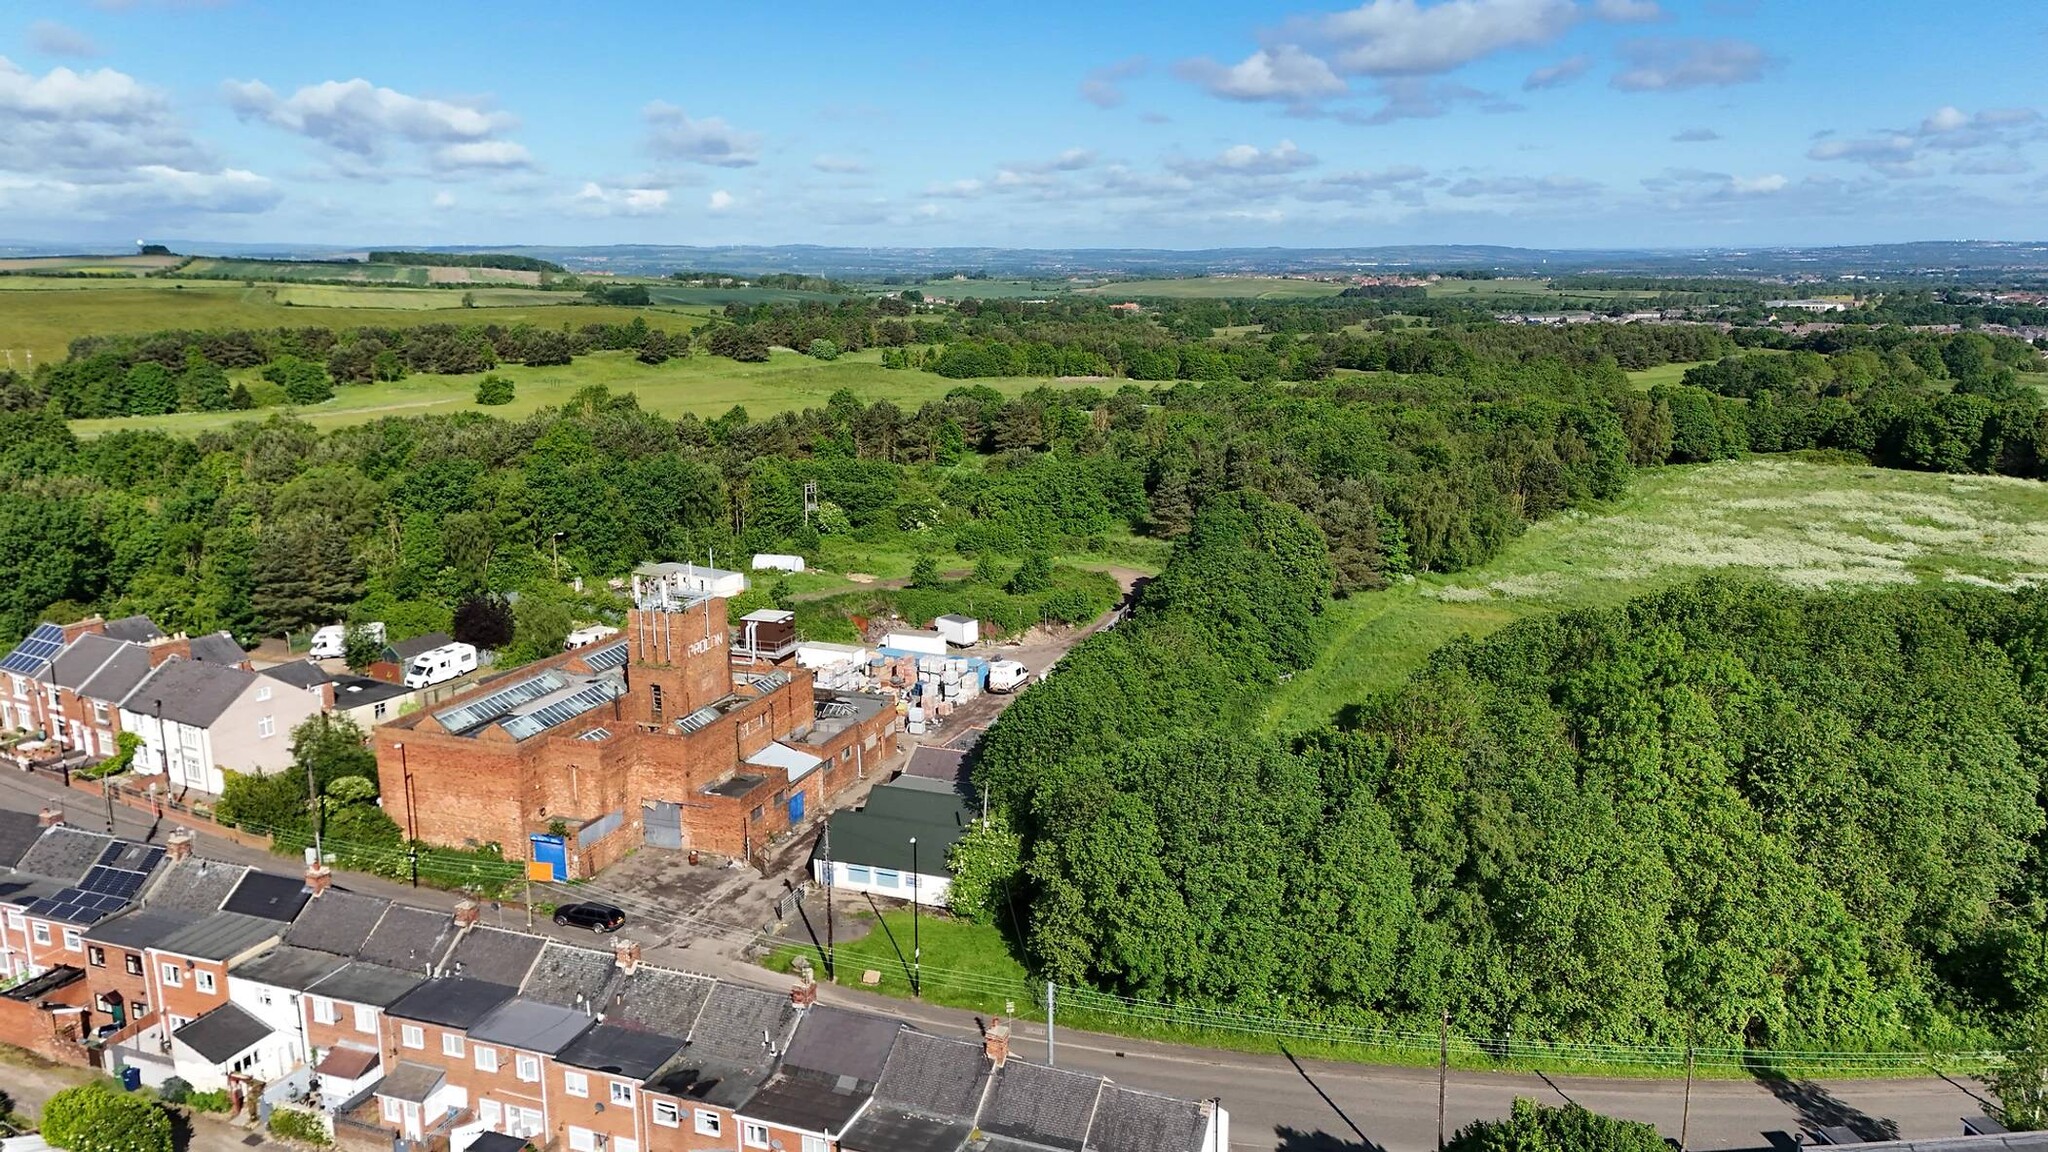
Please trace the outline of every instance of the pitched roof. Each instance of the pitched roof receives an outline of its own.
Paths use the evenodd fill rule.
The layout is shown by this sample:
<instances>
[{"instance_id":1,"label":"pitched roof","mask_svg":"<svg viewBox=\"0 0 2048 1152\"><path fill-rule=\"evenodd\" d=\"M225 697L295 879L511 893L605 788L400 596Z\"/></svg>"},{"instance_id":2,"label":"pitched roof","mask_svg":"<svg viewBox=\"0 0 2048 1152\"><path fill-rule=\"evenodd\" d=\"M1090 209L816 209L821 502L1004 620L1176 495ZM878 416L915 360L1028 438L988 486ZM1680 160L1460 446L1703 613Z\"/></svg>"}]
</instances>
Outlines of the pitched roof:
<instances>
[{"instance_id":1,"label":"pitched roof","mask_svg":"<svg viewBox=\"0 0 2048 1152\"><path fill-rule=\"evenodd\" d=\"M313 1070L321 1075L341 1080L352 1081L363 1078L370 1070L379 1066L380 1054L377 1050L352 1047L345 1045L328 1047Z\"/></svg>"},{"instance_id":2,"label":"pitched roof","mask_svg":"<svg viewBox=\"0 0 2048 1152\"><path fill-rule=\"evenodd\" d=\"M403 1060L375 1086L375 1095L416 1103L424 1103L443 1082L445 1075L442 1069L421 1063Z\"/></svg>"},{"instance_id":3,"label":"pitched roof","mask_svg":"<svg viewBox=\"0 0 2048 1152\"><path fill-rule=\"evenodd\" d=\"M309 899L294 920L284 937L286 943L353 957L366 943L379 921L391 906L391 901L382 898L331 889L317 897Z\"/></svg>"},{"instance_id":4,"label":"pitched roof","mask_svg":"<svg viewBox=\"0 0 2048 1152\"><path fill-rule=\"evenodd\" d=\"M279 937L283 925L273 920L229 912L217 912L195 922L188 922L185 927L159 941L155 947L161 951L179 956L218 961L228 960Z\"/></svg>"},{"instance_id":5,"label":"pitched roof","mask_svg":"<svg viewBox=\"0 0 2048 1152\"><path fill-rule=\"evenodd\" d=\"M72 641L52 659L46 677L48 683L76 690L112 660L126 651L140 656L144 669L148 667L147 652L138 646L100 634L88 633Z\"/></svg>"},{"instance_id":6,"label":"pitched roof","mask_svg":"<svg viewBox=\"0 0 2048 1152\"><path fill-rule=\"evenodd\" d=\"M467 1029L482 1021L515 995L514 987L462 977L440 977L426 981L386 1008L390 1015L442 1026Z\"/></svg>"},{"instance_id":7,"label":"pitched roof","mask_svg":"<svg viewBox=\"0 0 2048 1152\"><path fill-rule=\"evenodd\" d=\"M435 632L389 643L385 647L385 653L394 663L405 664L424 652L453 643L453 637L446 633Z\"/></svg>"},{"instance_id":8,"label":"pitched roof","mask_svg":"<svg viewBox=\"0 0 2048 1152\"><path fill-rule=\"evenodd\" d=\"M1201 1104L1105 1084L1088 1133L1088 1148L1105 1152L1199 1152L1207 1122Z\"/></svg>"},{"instance_id":9,"label":"pitched roof","mask_svg":"<svg viewBox=\"0 0 2048 1152\"><path fill-rule=\"evenodd\" d=\"M555 1055L556 1062L579 1068L629 1077L644 1082L679 1052L683 1044L679 1039L606 1021L591 1028Z\"/></svg>"},{"instance_id":10,"label":"pitched roof","mask_svg":"<svg viewBox=\"0 0 2048 1152\"><path fill-rule=\"evenodd\" d=\"M191 922L189 913L139 909L103 920L91 927L84 935L86 941L138 950L156 946L162 940L181 930Z\"/></svg>"},{"instance_id":11,"label":"pitched roof","mask_svg":"<svg viewBox=\"0 0 2048 1152\"><path fill-rule=\"evenodd\" d=\"M840 1152L957 1152L964 1147L973 1129L969 1121L925 1116L878 1104L867 1110L838 1140Z\"/></svg>"},{"instance_id":12,"label":"pitched roof","mask_svg":"<svg viewBox=\"0 0 2048 1152\"><path fill-rule=\"evenodd\" d=\"M165 637L165 633L147 615L134 615L105 622L103 634L114 639L140 644L145 644Z\"/></svg>"},{"instance_id":13,"label":"pitched roof","mask_svg":"<svg viewBox=\"0 0 2048 1152\"><path fill-rule=\"evenodd\" d=\"M901 1020L816 1004L805 1012L783 1057L783 1066L808 1070L834 1077L847 1076L872 1085L881 1078L897 1033L906 1026Z\"/></svg>"},{"instance_id":14,"label":"pitched roof","mask_svg":"<svg viewBox=\"0 0 2048 1152\"><path fill-rule=\"evenodd\" d=\"M224 911L262 917L282 924L293 921L310 897L302 879L257 871L250 871L221 906Z\"/></svg>"},{"instance_id":15,"label":"pitched roof","mask_svg":"<svg viewBox=\"0 0 2048 1152\"><path fill-rule=\"evenodd\" d=\"M193 660L172 658L160 665L120 702L129 711L197 728L209 728L257 679L254 673L236 667Z\"/></svg>"},{"instance_id":16,"label":"pitched roof","mask_svg":"<svg viewBox=\"0 0 2048 1152\"><path fill-rule=\"evenodd\" d=\"M317 663L309 659L301 659L258 669L259 674L304 689L310 689L329 682L333 677Z\"/></svg>"},{"instance_id":17,"label":"pitched roof","mask_svg":"<svg viewBox=\"0 0 2048 1152\"><path fill-rule=\"evenodd\" d=\"M844 1129L868 1101L872 1086L863 1084L851 1077L833 1077L800 1069L783 1068L741 1106L746 1117L789 1128L833 1135Z\"/></svg>"},{"instance_id":18,"label":"pitched roof","mask_svg":"<svg viewBox=\"0 0 2048 1152\"><path fill-rule=\"evenodd\" d=\"M624 977L612 991L610 1005L605 1012L607 1020L650 1030L682 1040L689 1037L691 1029L717 985L713 979L664 969L641 966L633 973Z\"/></svg>"},{"instance_id":19,"label":"pitched roof","mask_svg":"<svg viewBox=\"0 0 2048 1152\"><path fill-rule=\"evenodd\" d=\"M143 893L142 904L153 911L188 913L188 917L208 915L221 909L223 903L250 869L245 866L195 856L169 862L161 869L158 877Z\"/></svg>"},{"instance_id":20,"label":"pitched roof","mask_svg":"<svg viewBox=\"0 0 2048 1152\"><path fill-rule=\"evenodd\" d=\"M1105 1083L1101 1078L1013 1060L999 1070L978 1124L985 1132L1075 1151L1082 1147L1096 1103Z\"/></svg>"},{"instance_id":21,"label":"pitched roof","mask_svg":"<svg viewBox=\"0 0 2048 1152\"><path fill-rule=\"evenodd\" d=\"M111 837L64 825L55 825L41 831L37 840L21 857L16 866L21 871L72 883L81 878L87 870L97 863L102 853L116 841Z\"/></svg>"},{"instance_id":22,"label":"pitched roof","mask_svg":"<svg viewBox=\"0 0 2048 1152\"><path fill-rule=\"evenodd\" d=\"M42 831L38 817L35 813L10 810L0 810L0 869L15 868L23 856L37 841Z\"/></svg>"},{"instance_id":23,"label":"pitched roof","mask_svg":"<svg viewBox=\"0 0 2048 1152\"><path fill-rule=\"evenodd\" d=\"M139 645L127 644L75 689L82 698L118 706L151 671L149 652Z\"/></svg>"},{"instance_id":24,"label":"pitched roof","mask_svg":"<svg viewBox=\"0 0 2048 1152\"><path fill-rule=\"evenodd\" d=\"M374 929L355 952L357 958L385 966L424 972L438 965L453 940L454 922L451 914L399 905L389 905Z\"/></svg>"},{"instance_id":25,"label":"pitched roof","mask_svg":"<svg viewBox=\"0 0 2048 1152\"><path fill-rule=\"evenodd\" d=\"M611 988L622 977L612 953L549 941L541 951L521 987L521 996L526 999L571 1008L581 1005L603 1011Z\"/></svg>"},{"instance_id":26,"label":"pitched roof","mask_svg":"<svg viewBox=\"0 0 2048 1152\"><path fill-rule=\"evenodd\" d=\"M501 1045L523 1051L553 1055L569 1045L593 1026L596 1022L590 1015L571 1009L515 998L506 1002L468 1029L470 1040Z\"/></svg>"},{"instance_id":27,"label":"pitched roof","mask_svg":"<svg viewBox=\"0 0 2048 1152\"><path fill-rule=\"evenodd\" d=\"M270 1035L273 1030L259 1019L238 1005L231 1002L222 1005L173 1032L176 1039L215 1065L224 1064Z\"/></svg>"},{"instance_id":28,"label":"pitched roof","mask_svg":"<svg viewBox=\"0 0 2048 1152\"><path fill-rule=\"evenodd\" d=\"M386 1008L400 1000L426 981L426 977L416 972L360 961L346 964L336 972L313 983L306 991L325 998Z\"/></svg>"},{"instance_id":29,"label":"pitched roof","mask_svg":"<svg viewBox=\"0 0 2048 1152\"><path fill-rule=\"evenodd\" d=\"M441 972L517 988L524 982L536 959L547 942L546 938L493 928L473 927L462 935L441 966Z\"/></svg>"},{"instance_id":30,"label":"pitched roof","mask_svg":"<svg viewBox=\"0 0 2048 1152\"><path fill-rule=\"evenodd\" d=\"M720 981L710 995L689 1035L689 1053L700 1058L709 1058L743 1068L767 1067L771 1050L784 1046L795 1009L788 996Z\"/></svg>"},{"instance_id":31,"label":"pitched roof","mask_svg":"<svg viewBox=\"0 0 2048 1152\"><path fill-rule=\"evenodd\" d=\"M196 661L232 665L241 664L247 657L246 652L226 631L190 637L190 658Z\"/></svg>"},{"instance_id":32,"label":"pitched roof","mask_svg":"<svg viewBox=\"0 0 2048 1152\"><path fill-rule=\"evenodd\" d=\"M876 1099L911 1112L971 1120L980 1106L992 1068L979 1044L939 1037L907 1029L898 1034L876 1088Z\"/></svg>"},{"instance_id":33,"label":"pitched roof","mask_svg":"<svg viewBox=\"0 0 2048 1152\"><path fill-rule=\"evenodd\" d=\"M335 954L284 945L236 966L230 972L231 978L296 991L303 991L336 972L348 962Z\"/></svg>"},{"instance_id":34,"label":"pitched roof","mask_svg":"<svg viewBox=\"0 0 2048 1152\"><path fill-rule=\"evenodd\" d=\"M892 783L875 788L861 810L835 812L827 819L832 859L837 862L909 872L913 867L911 837L918 839L915 866L925 876L947 876L946 859L949 847L964 835L975 814L958 794L933 792L914 786L898 786Z\"/></svg>"}]
</instances>

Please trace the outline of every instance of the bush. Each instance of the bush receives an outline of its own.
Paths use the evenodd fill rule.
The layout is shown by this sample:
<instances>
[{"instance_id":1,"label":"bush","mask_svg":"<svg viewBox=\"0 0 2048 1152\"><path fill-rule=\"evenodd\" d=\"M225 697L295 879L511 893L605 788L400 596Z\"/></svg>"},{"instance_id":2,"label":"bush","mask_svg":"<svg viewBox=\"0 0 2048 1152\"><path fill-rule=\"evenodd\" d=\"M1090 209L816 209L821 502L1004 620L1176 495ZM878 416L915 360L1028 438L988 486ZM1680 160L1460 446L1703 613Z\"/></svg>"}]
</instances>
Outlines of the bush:
<instances>
[{"instance_id":1,"label":"bush","mask_svg":"<svg viewBox=\"0 0 2048 1152\"><path fill-rule=\"evenodd\" d=\"M480 405L493 406L508 404L515 398L515 386L511 379L493 374L485 376L479 384L475 396L476 403Z\"/></svg>"},{"instance_id":2,"label":"bush","mask_svg":"<svg viewBox=\"0 0 2048 1152\"><path fill-rule=\"evenodd\" d=\"M1516 1098L1506 1120L1476 1122L1459 1131L1447 1146L1447 1152L1664 1152L1666 1146L1652 1125L1600 1115L1573 1104L1560 1108L1544 1106L1526 1098Z\"/></svg>"},{"instance_id":3,"label":"bush","mask_svg":"<svg viewBox=\"0 0 2048 1152\"><path fill-rule=\"evenodd\" d=\"M809 355L817 360L826 361L836 360L840 355L840 349L836 343L830 340L821 338L812 341L808 349Z\"/></svg>"},{"instance_id":4,"label":"bush","mask_svg":"<svg viewBox=\"0 0 2048 1152\"><path fill-rule=\"evenodd\" d=\"M184 1104L188 1102L193 1093L192 1085L181 1077L172 1076L164 1080L157 1090L159 1098L166 1103L175 1104Z\"/></svg>"},{"instance_id":5,"label":"bush","mask_svg":"<svg viewBox=\"0 0 2048 1152\"><path fill-rule=\"evenodd\" d=\"M332 1141L318 1116L311 1113L288 1108L277 1108L272 1111L268 1124L269 1131L280 1138L323 1147L330 1145Z\"/></svg>"},{"instance_id":6,"label":"bush","mask_svg":"<svg viewBox=\"0 0 2048 1152\"><path fill-rule=\"evenodd\" d=\"M42 1135L52 1145L78 1152L171 1152L173 1145L171 1116L153 1101L118 1090L110 1081L98 1080L56 1093L42 1109Z\"/></svg>"},{"instance_id":7,"label":"bush","mask_svg":"<svg viewBox=\"0 0 2048 1152\"><path fill-rule=\"evenodd\" d=\"M226 1114L232 1107L231 1095L225 1090L215 1090L203 1092L189 1090L189 1086L183 1103L194 1111Z\"/></svg>"}]
</instances>

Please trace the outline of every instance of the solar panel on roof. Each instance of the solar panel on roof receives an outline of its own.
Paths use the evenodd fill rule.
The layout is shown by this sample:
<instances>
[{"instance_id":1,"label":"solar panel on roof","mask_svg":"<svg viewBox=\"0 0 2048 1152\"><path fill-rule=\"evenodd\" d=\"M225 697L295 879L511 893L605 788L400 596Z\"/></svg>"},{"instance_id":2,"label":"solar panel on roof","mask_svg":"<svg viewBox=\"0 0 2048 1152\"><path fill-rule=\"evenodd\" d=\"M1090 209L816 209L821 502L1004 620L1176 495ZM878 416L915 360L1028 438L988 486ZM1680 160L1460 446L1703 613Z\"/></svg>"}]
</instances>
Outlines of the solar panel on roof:
<instances>
[{"instance_id":1,"label":"solar panel on roof","mask_svg":"<svg viewBox=\"0 0 2048 1152\"><path fill-rule=\"evenodd\" d=\"M628 660L628 643L624 640L620 640L595 649L584 657L586 664L594 670L607 670L623 666Z\"/></svg>"},{"instance_id":2,"label":"solar panel on roof","mask_svg":"<svg viewBox=\"0 0 2048 1152\"><path fill-rule=\"evenodd\" d=\"M102 866L96 866L89 870L79 886L86 892L111 896L125 901L133 898L147 880L147 874Z\"/></svg>"},{"instance_id":3,"label":"solar panel on roof","mask_svg":"<svg viewBox=\"0 0 2048 1152\"><path fill-rule=\"evenodd\" d=\"M0 669L10 672L35 675L63 647L62 629L52 624L39 624L23 641L0 662Z\"/></svg>"},{"instance_id":4,"label":"solar panel on roof","mask_svg":"<svg viewBox=\"0 0 2048 1152\"><path fill-rule=\"evenodd\" d=\"M569 681L559 673L550 671L491 693L471 702L435 713L435 719L451 732L465 732L510 713L520 705L566 687Z\"/></svg>"},{"instance_id":5,"label":"solar panel on roof","mask_svg":"<svg viewBox=\"0 0 2048 1152\"><path fill-rule=\"evenodd\" d=\"M530 713L510 717L502 722L503 729L517 741L558 725L594 709L616 698L623 693L623 687L616 679L596 681L564 699L549 704Z\"/></svg>"}]
</instances>

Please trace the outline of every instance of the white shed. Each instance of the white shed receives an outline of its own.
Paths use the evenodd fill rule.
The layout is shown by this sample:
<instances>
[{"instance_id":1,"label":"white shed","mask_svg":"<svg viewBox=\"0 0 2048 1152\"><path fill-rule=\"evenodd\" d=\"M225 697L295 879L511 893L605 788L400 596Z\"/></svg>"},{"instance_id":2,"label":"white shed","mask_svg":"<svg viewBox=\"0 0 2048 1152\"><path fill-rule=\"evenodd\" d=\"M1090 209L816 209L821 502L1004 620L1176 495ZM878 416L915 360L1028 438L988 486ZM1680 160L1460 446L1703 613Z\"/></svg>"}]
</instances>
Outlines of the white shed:
<instances>
[{"instance_id":1,"label":"white shed","mask_svg":"<svg viewBox=\"0 0 2048 1152\"><path fill-rule=\"evenodd\" d=\"M889 632L882 638L881 647L926 655L943 656L948 651L946 638L939 632L914 629L897 629Z\"/></svg>"},{"instance_id":2,"label":"white shed","mask_svg":"<svg viewBox=\"0 0 2048 1152\"><path fill-rule=\"evenodd\" d=\"M797 663L802 667L814 670L851 665L864 665L870 657L869 650L861 646L809 641L800 641L796 653Z\"/></svg>"},{"instance_id":3,"label":"white shed","mask_svg":"<svg viewBox=\"0 0 2048 1152\"><path fill-rule=\"evenodd\" d=\"M935 622L935 628L948 644L958 647L971 647L978 642L978 620L973 617L954 614L939 616Z\"/></svg>"},{"instance_id":4,"label":"white shed","mask_svg":"<svg viewBox=\"0 0 2048 1152\"><path fill-rule=\"evenodd\" d=\"M803 573L806 569L806 561L802 556L789 554L779 554L759 553L752 557L752 568L757 571L770 570L794 573Z\"/></svg>"}]
</instances>

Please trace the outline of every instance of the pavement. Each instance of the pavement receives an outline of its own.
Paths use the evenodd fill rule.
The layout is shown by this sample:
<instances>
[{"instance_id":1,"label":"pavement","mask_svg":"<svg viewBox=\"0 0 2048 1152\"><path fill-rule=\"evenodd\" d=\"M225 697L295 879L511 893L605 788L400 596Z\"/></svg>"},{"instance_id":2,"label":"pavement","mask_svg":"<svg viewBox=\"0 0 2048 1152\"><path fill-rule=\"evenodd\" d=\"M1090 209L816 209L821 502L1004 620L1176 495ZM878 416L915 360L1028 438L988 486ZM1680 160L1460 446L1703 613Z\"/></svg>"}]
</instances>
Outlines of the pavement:
<instances>
[{"instance_id":1,"label":"pavement","mask_svg":"<svg viewBox=\"0 0 2048 1152\"><path fill-rule=\"evenodd\" d=\"M1110 1076L1119 1083L1189 1098L1219 1097L1232 1115L1232 1149L1290 1152L1425 1152L1436 1147L1438 1083L1434 1069L1369 1066L1294 1058L1278 1047L1268 1056L1110 1037L1059 1028L1054 1036L1057 1064ZM1939 1077L1856 1081L1698 1080L1687 1104L1683 1081L1453 1071L1444 1085L1447 1132L1478 1119L1501 1116L1518 1095L1553 1103L1572 1101L1599 1112L1655 1123L1665 1136L1699 1150L1789 1147L1793 1135L1812 1127L1843 1123L1870 1137L1924 1138L1960 1134L1962 1116L1980 1114L1987 1097L1974 1082ZM694 911L663 909L658 899L630 899L631 933L642 939L648 961L767 988L787 988L789 979L746 961L749 928ZM935 1034L978 1037L983 1021L973 1013L891 998L839 986L821 988L824 1001L899 1016ZM0 807L33 812L55 798L64 802L70 822L85 829L104 829L104 813L91 798L31 774L0 770ZM460 896L349 872L336 877L344 887L422 907L451 908ZM198 850L207 856L282 870L284 859L201 831ZM1043 1021L1015 1021L1015 1050L1033 1060L1046 1056ZM151 830L150 816L116 805L117 833L139 839ZM589 946L593 937L539 921L533 930ZM485 909L485 922L521 927L520 908ZM608 884L561 888L558 898L605 898Z\"/></svg>"}]
</instances>

